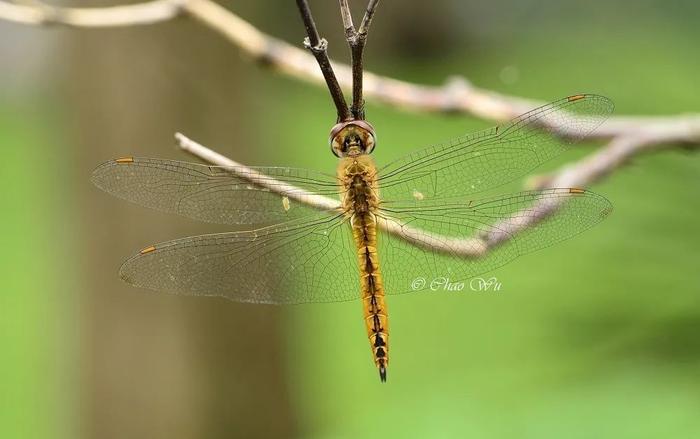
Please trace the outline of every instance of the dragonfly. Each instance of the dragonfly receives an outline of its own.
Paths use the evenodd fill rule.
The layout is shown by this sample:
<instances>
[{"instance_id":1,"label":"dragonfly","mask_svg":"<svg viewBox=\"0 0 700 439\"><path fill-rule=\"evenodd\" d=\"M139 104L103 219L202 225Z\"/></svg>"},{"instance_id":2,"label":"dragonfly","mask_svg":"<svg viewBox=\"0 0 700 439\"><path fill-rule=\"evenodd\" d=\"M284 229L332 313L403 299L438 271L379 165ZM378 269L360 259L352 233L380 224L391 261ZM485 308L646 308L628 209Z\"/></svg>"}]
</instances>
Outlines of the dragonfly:
<instances>
[{"instance_id":1,"label":"dragonfly","mask_svg":"<svg viewBox=\"0 0 700 439\"><path fill-rule=\"evenodd\" d=\"M477 195L512 181L562 153L595 130L613 110L612 101L600 95L582 94L569 96L535 109L499 126L415 151L384 166L376 166L371 155L376 145L375 129L365 120L342 121L333 127L329 141L331 150L339 159L335 174L288 167L213 166L164 159L128 157L107 161L93 171L92 182L108 193L143 206L210 223L248 226L244 230L187 237L145 247L121 265L120 278L134 286L176 294L224 297L237 302L280 305L360 300L372 357L382 382L386 381L389 358L389 325L386 296L436 289L431 279L445 278L458 283L493 270L523 255L565 240L601 222L613 209L607 198L582 188L551 188L494 196Z\"/></svg>"}]
</instances>

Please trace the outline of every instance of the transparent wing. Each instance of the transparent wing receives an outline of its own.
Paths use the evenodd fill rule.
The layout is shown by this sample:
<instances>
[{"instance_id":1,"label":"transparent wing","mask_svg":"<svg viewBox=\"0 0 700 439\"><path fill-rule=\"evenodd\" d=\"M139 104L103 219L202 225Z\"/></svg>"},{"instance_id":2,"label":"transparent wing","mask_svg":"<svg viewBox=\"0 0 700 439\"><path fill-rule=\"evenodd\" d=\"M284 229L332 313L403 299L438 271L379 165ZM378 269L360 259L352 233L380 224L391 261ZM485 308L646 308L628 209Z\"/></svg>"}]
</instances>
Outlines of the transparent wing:
<instances>
[{"instance_id":1,"label":"transparent wing","mask_svg":"<svg viewBox=\"0 0 700 439\"><path fill-rule=\"evenodd\" d=\"M296 221L251 231L204 235L175 240L146 248L123 264L119 274L125 281L136 286L165 292L189 295L219 296L240 302L276 304L289 304L344 301L359 298L359 272L350 229L342 215L331 216L321 215L310 220Z\"/></svg>"},{"instance_id":2,"label":"transparent wing","mask_svg":"<svg viewBox=\"0 0 700 439\"><path fill-rule=\"evenodd\" d=\"M342 215L322 215L250 231L225 233L189 237L147 247L124 263L119 274L127 282L140 287L177 294L219 296L241 302L277 304L315 303L345 301L359 298L359 274L355 249L347 219ZM415 202L407 204L387 203L379 216L393 232L384 231L378 235L381 268L387 295L429 290L439 291L444 285L441 281L460 282L503 265L523 254L538 250L580 233L603 219L611 210L611 204L602 196L578 189L550 189L476 201L435 204Z\"/></svg>"},{"instance_id":3,"label":"transparent wing","mask_svg":"<svg viewBox=\"0 0 700 439\"><path fill-rule=\"evenodd\" d=\"M414 152L380 169L378 178L382 198L389 200L407 200L413 198L429 199L435 197L464 196L499 186L512 181L564 151L568 145L587 136L603 122L615 107L610 100L601 96L587 94L567 97L523 114L505 125L457 138L448 143L434 146ZM566 134L565 138L554 136L557 134Z\"/></svg>"},{"instance_id":4,"label":"transparent wing","mask_svg":"<svg viewBox=\"0 0 700 439\"><path fill-rule=\"evenodd\" d=\"M317 214L317 210L307 207L304 202L313 201L324 203L329 210L338 205L338 186L336 177L303 169L276 167L219 167L169 160L146 158L125 158L106 162L94 170L92 177L93 183L108 193L146 207L181 215L201 221L223 224L277 223Z\"/></svg>"},{"instance_id":5,"label":"transparent wing","mask_svg":"<svg viewBox=\"0 0 700 439\"><path fill-rule=\"evenodd\" d=\"M580 189L550 189L546 190L523 192L500 197L468 202L436 203L388 203L382 210L382 216L395 234L380 233L379 254L387 295L423 290L441 290L440 280L448 279L452 282L461 282L499 267L524 254L541 249L580 233L604 219L613 210L610 202L600 195Z\"/></svg>"}]
</instances>

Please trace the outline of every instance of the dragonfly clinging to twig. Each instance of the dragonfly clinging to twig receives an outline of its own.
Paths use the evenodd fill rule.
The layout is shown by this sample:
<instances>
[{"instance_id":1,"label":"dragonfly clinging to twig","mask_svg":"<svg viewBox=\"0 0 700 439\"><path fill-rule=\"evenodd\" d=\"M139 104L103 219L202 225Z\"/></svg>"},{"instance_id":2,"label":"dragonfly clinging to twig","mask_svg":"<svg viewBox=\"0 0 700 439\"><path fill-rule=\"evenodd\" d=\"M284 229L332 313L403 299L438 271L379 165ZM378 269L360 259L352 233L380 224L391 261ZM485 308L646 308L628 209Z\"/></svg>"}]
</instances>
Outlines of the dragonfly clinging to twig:
<instances>
[{"instance_id":1,"label":"dragonfly clinging to twig","mask_svg":"<svg viewBox=\"0 0 700 439\"><path fill-rule=\"evenodd\" d=\"M574 236L601 221L611 210L611 204L602 196L580 188L552 188L479 199L478 193L510 182L566 150L571 143L583 139L605 120L614 108L610 100L599 95L582 94L564 98L524 114L503 125L420 150L378 168L370 155L376 145L375 129L365 120L340 121L331 131L330 147L339 160L335 175L286 167L219 167L160 159L127 157L106 162L93 171L93 182L104 191L141 205L211 223L257 225L249 230L189 237L148 246L122 264L120 275L128 283L149 289L191 295L221 296L242 303L291 304L361 300L372 356L382 381L386 380L389 357L389 332L386 296L429 289L429 283L414 282L446 274L455 281L465 280L503 265L522 255ZM317 203L319 196L336 200L330 203Z\"/></svg>"}]
</instances>

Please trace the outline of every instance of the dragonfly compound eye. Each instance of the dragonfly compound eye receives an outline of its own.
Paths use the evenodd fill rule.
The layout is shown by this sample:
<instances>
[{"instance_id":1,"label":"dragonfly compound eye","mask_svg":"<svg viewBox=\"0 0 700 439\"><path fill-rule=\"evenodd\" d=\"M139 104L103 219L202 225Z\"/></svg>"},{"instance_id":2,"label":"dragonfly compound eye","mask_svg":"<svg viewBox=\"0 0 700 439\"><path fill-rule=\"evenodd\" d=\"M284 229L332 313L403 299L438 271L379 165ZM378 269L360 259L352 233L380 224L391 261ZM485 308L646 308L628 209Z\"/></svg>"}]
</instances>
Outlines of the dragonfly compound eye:
<instances>
[{"instance_id":1,"label":"dragonfly compound eye","mask_svg":"<svg viewBox=\"0 0 700 439\"><path fill-rule=\"evenodd\" d=\"M373 126L364 120L355 120L338 123L331 130L329 141L332 152L338 157L343 157L364 154L369 154L374 150L376 143L376 137Z\"/></svg>"}]
</instances>

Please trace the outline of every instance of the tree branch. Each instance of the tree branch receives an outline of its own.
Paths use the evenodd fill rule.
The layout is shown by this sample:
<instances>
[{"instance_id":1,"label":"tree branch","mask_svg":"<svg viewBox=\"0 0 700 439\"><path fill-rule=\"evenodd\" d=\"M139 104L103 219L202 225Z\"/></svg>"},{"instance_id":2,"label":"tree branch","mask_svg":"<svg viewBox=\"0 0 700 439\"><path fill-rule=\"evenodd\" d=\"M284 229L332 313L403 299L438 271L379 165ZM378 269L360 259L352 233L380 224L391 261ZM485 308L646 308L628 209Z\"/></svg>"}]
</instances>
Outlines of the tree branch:
<instances>
[{"instance_id":1,"label":"tree branch","mask_svg":"<svg viewBox=\"0 0 700 439\"><path fill-rule=\"evenodd\" d=\"M493 121L506 121L542 104L543 102L505 95L475 87L463 78L455 77L449 79L444 86L429 86L381 76L364 71L363 93L378 102L398 108L416 111L456 113L462 113ZM262 32L230 11L209 0L188 0L183 7L185 12L200 21L206 26L218 32L254 59L291 77L319 85L324 85L324 78L318 69L313 58L302 50ZM682 116L648 117L614 116L589 137L607 139L620 135L632 134L641 129L647 131L678 129L685 130L687 126L700 127L700 114ZM345 89L351 89L353 75L349 65L333 62L335 72L339 82ZM700 141L699 135L691 141Z\"/></svg>"},{"instance_id":2,"label":"tree branch","mask_svg":"<svg viewBox=\"0 0 700 439\"><path fill-rule=\"evenodd\" d=\"M74 9L68 8L50 8L55 14L48 14L40 7L14 5L5 1L0 1L0 19L34 25L53 23L84 27L119 26L145 24L172 19L181 12L197 20L207 27L217 32L248 55L262 64L274 68L284 74L301 80L319 85L326 85L324 76L319 70L313 57L302 50L283 41L265 34L229 10L211 0L156 0L149 2L119 7ZM398 108L416 111L459 113L469 114L482 119L497 121L509 120L535 107L540 106L544 102L505 95L476 87L461 77L449 78L444 86L432 86L412 83L378 75L364 71L363 93L378 102ZM675 131L692 134L691 138L685 136L687 142L699 142L700 113L680 116L647 117L643 116L614 116L592 134L590 138L609 139L619 136L633 135L640 131L650 133ZM352 70L349 65L333 62L338 84L347 89L352 89ZM87 14L77 19L67 19L73 12Z\"/></svg>"},{"instance_id":3,"label":"tree branch","mask_svg":"<svg viewBox=\"0 0 700 439\"><path fill-rule=\"evenodd\" d=\"M528 207L529 212L536 212L536 215L526 215L518 211L491 229L488 233L462 238L449 237L414 228L388 216L382 218L377 222L380 229L414 245L436 251L460 256L468 259L483 257L492 249L504 243L520 232L539 223L555 213L566 199L562 197L556 200L543 199ZM573 165L568 165L546 178L539 179L536 187L566 188L587 186L607 176L633 157L651 149L669 148L677 142L683 142L687 139L674 133L660 133L656 139L651 136L627 136L613 140L610 144ZM178 132L175 136L178 145L182 150L214 165L235 167L231 171L244 178L254 175L254 171L189 139ZM266 176L263 183L273 192L299 194L298 201L320 210L335 210L341 208L338 200L314 194L278 182ZM250 182L255 183L254 177Z\"/></svg>"},{"instance_id":4,"label":"tree branch","mask_svg":"<svg viewBox=\"0 0 700 439\"><path fill-rule=\"evenodd\" d=\"M16 5L0 0L0 19L34 25L57 24L80 27L97 27L147 24L171 19L184 12L220 34L253 58L290 76L317 84L327 84L326 75L332 71L324 47L322 52L328 69L320 72L313 61L317 54L313 48L323 46L312 20L305 20L313 57L297 48L263 33L247 22L211 0L157 0L140 4L103 8L57 8L40 4L36 6ZM535 187L582 187L606 177L638 154L680 145L697 148L700 143L700 114L652 117L617 116L610 119L592 134L591 138L610 139L608 144L578 162L565 166L553 174L532 179L531 185ZM415 110L466 113L485 119L500 121L510 119L542 103L477 88L461 78L451 79L445 86L437 87L411 83L364 72L364 93L378 101L395 107ZM454 253L455 249L464 257L480 257L513 235L554 213L558 205L550 203L536 208L538 214L526 222L512 220L502 223L499 233L465 238L451 238L435 235L427 235L430 241L426 243L426 232L409 228L390 218L378 223L382 229L417 245ZM225 166L243 166L179 134L176 139L182 149L210 163ZM344 64L336 64L337 79L334 84L349 88L353 85L354 69ZM304 198L310 206L325 210L338 208L338 200L316 195ZM377 2L370 0L367 11L357 34L367 33ZM354 29L347 4L341 0L341 11L346 31ZM298 0L304 18L305 1ZM333 87L328 85L335 101L342 93L334 96ZM344 117L351 117L343 98L346 113ZM565 136L570 133L558 132Z\"/></svg>"},{"instance_id":5,"label":"tree branch","mask_svg":"<svg viewBox=\"0 0 700 439\"><path fill-rule=\"evenodd\" d=\"M169 20L177 16L186 0L156 0L137 4L120 6L93 8L59 8L37 1L29 5L12 4L4 1L0 1L0 19L31 25L42 25L55 24L76 27L110 27L140 25L146 25Z\"/></svg>"},{"instance_id":6,"label":"tree branch","mask_svg":"<svg viewBox=\"0 0 700 439\"><path fill-rule=\"evenodd\" d=\"M351 119L351 115L339 84L327 55L327 48L328 44L326 40L320 37L311 13L307 0L296 0L297 5L306 29L308 37L304 41L304 45L314 56L319 66L332 98L337 110L337 122Z\"/></svg>"}]
</instances>

